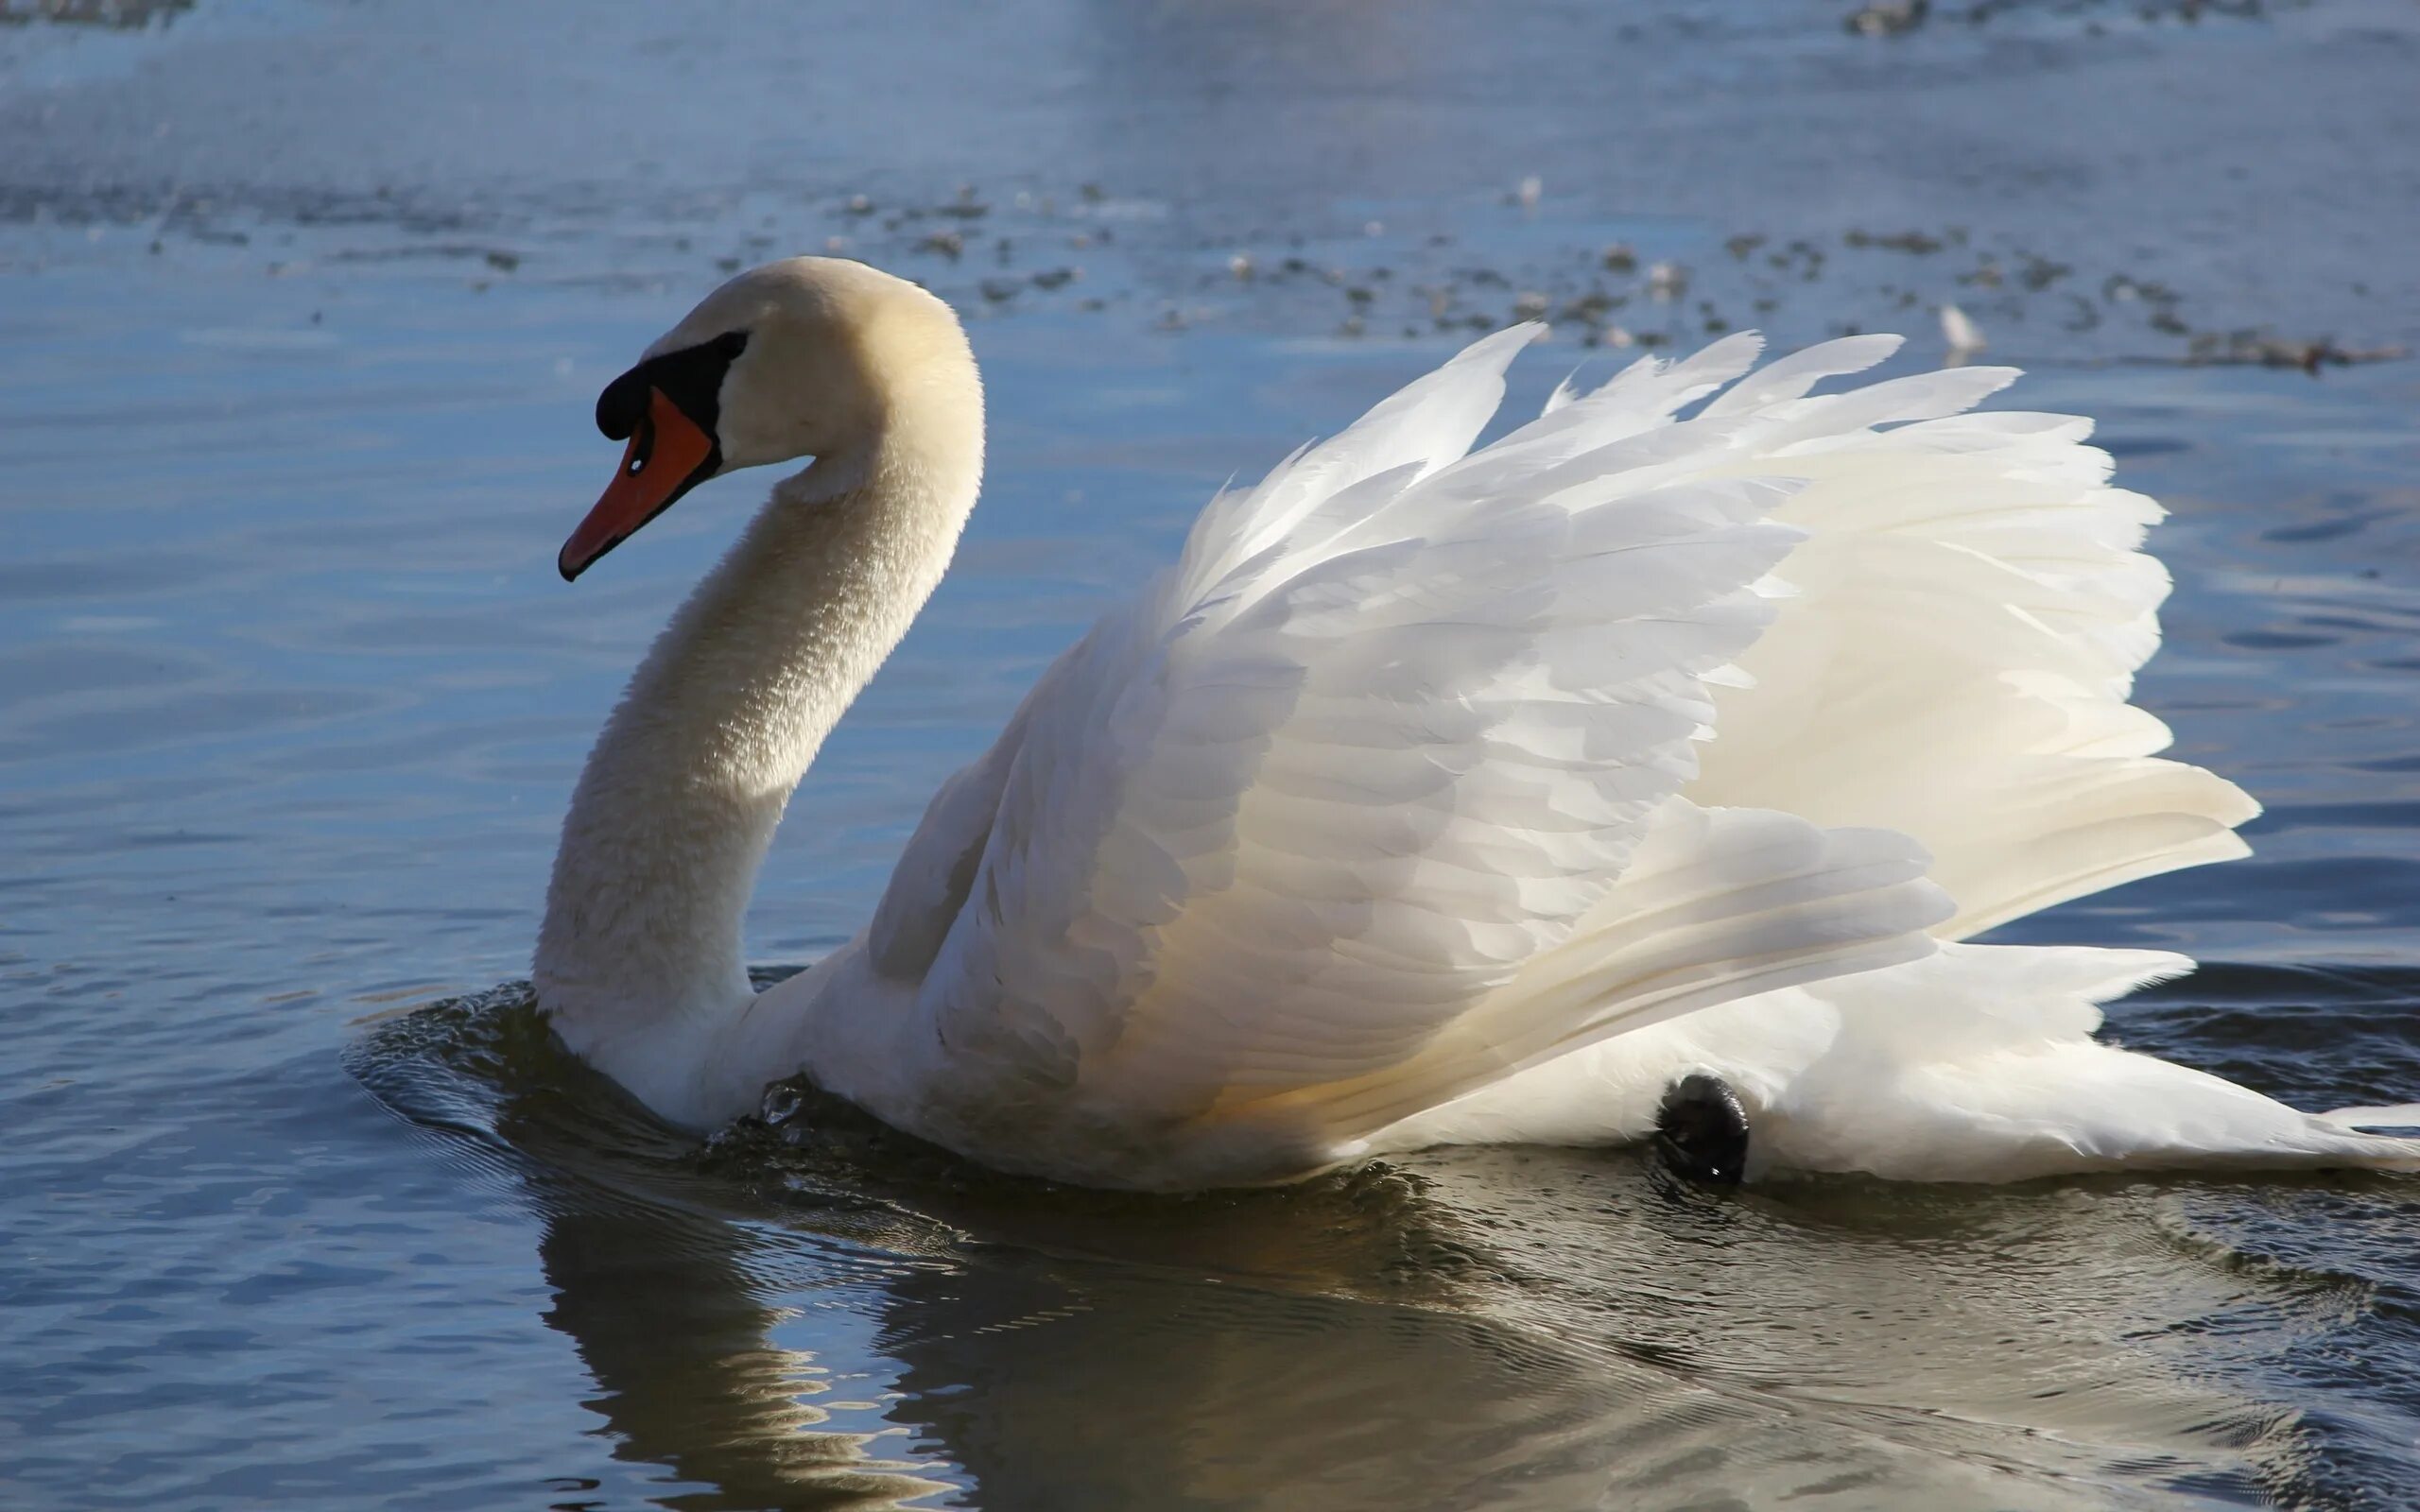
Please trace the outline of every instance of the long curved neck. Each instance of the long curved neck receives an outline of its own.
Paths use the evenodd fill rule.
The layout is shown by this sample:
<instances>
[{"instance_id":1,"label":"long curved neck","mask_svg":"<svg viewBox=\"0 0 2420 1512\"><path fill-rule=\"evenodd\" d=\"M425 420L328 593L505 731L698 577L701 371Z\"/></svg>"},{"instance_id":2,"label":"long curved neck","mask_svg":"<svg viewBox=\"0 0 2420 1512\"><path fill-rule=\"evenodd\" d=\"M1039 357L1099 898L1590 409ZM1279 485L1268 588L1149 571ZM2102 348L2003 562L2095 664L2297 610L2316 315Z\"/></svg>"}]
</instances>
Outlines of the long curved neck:
<instances>
[{"instance_id":1,"label":"long curved neck","mask_svg":"<svg viewBox=\"0 0 2420 1512\"><path fill-rule=\"evenodd\" d=\"M533 970L539 1003L569 1045L664 1115L686 1123L713 1031L750 999L741 928L754 879L787 799L833 726L893 648L942 575L980 483L982 435L979 398L971 405L937 404L922 425L892 425L856 454L829 456L779 486L738 542L684 603L637 671L587 761L564 825Z\"/></svg>"}]
</instances>

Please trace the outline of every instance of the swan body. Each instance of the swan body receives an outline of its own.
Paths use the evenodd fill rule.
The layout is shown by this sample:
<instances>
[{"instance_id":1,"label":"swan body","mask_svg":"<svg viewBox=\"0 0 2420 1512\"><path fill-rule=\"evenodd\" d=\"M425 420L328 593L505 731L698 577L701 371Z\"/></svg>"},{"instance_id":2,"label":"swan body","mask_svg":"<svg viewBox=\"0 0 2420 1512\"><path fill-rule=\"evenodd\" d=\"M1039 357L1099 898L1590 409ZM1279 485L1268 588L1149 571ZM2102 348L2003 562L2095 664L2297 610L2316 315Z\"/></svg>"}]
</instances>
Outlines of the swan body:
<instances>
[{"instance_id":1,"label":"swan body","mask_svg":"<svg viewBox=\"0 0 2420 1512\"><path fill-rule=\"evenodd\" d=\"M1370 1155L1451 1142L1612 1143L1646 1134L1664 1089L1692 1072L1722 1076L1754 1118L1751 1169L1857 1170L1916 1179L1996 1180L2121 1166L2420 1165L2420 1143L2354 1127L2420 1122L2412 1108L2311 1116L2214 1077L2095 1041L2100 1003L2191 963L2155 953L1962 944L1988 926L2135 878L2236 855L2254 802L2220 777L2160 758L2166 728L2127 702L2168 579L2139 544L2157 507L2115 488L2083 420L1972 408L2015 374L1976 367L1812 393L1889 355L1893 337L1836 340L1754 369L1757 342L1735 335L1674 365L1649 359L1476 451L1529 327L1490 335L1254 486L1213 500L1174 563L1049 668L994 744L936 795L864 932L796 978L751 991L740 919L782 807L821 742L939 581L980 486L983 404L973 354L942 301L859 264L801 258L746 272L711 295L599 399L599 427L631 444L616 481L563 549L571 577L700 480L740 467L808 456L677 614L604 729L567 815L533 972L541 1006L566 1043L672 1122L703 1130L756 1108L765 1083L803 1072L894 1125L995 1167L1075 1182L1165 1191L1283 1180Z\"/></svg>"}]
</instances>

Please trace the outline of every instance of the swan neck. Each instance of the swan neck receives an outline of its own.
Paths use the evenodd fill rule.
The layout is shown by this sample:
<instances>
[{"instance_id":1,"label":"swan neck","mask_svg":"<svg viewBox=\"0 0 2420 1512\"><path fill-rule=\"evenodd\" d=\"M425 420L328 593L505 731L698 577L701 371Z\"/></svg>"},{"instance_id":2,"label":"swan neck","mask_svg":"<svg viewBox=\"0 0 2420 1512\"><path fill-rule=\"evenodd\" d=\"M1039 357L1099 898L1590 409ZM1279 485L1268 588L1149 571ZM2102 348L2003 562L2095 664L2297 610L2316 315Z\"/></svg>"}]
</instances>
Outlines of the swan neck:
<instances>
[{"instance_id":1,"label":"swan neck","mask_svg":"<svg viewBox=\"0 0 2420 1512\"><path fill-rule=\"evenodd\" d=\"M752 997L741 929L755 877L788 797L834 725L896 644L944 572L980 481L980 402L960 432L892 428L857 452L826 457L779 486L736 544L683 604L636 673L590 756L565 821L533 971L540 1004L571 1047L668 1117L702 1125L722 1117L697 1080L714 1070L705 1039Z\"/></svg>"}]
</instances>

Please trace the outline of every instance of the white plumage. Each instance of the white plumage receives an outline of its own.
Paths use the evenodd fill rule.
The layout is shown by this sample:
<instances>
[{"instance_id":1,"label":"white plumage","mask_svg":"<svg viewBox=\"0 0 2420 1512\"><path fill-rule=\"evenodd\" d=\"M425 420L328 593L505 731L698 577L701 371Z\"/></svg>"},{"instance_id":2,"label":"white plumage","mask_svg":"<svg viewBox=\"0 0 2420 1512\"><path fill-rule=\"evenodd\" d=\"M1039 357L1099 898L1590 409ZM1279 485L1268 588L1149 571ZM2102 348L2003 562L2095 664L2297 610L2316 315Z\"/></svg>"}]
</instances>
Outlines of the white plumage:
<instances>
[{"instance_id":1,"label":"white plumage","mask_svg":"<svg viewBox=\"0 0 2420 1512\"><path fill-rule=\"evenodd\" d=\"M656 349L751 333L722 388L724 415L769 410L768 388L878 387L889 423L857 449L825 441L683 613L609 729L566 829L537 977L564 1039L674 1119L705 1125L751 1108L763 1082L803 1070L893 1124L1000 1167L1102 1185L1177 1188L1283 1179L1376 1151L1469 1140L1616 1141L1644 1133L1665 1086L1693 1070L1724 1075L1751 1106L1757 1165L1992 1180L2118 1164L2420 1163L2420 1145L2356 1133L2202 1074L2095 1044L2096 1002L2187 963L2134 953L1938 944L2129 878L2234 854L2252 802L2220 778L2154 757L2168 731L2126 701L2168 579L2138 545L2156 507L2116 489L2081 420L1968 410L2014 374L1967 368L1808 398L1814 385L1881 360L1891 338L1834 341L1749 373L1758 344L1734 336L1675 365L1648 360L1474 452L1529 327L1495 335L1201 516L1176 566L1100 623L1045 675L995 745L936 797L863 936L757 999L733 994L721 934L693 925L636 953L596 920L646 914L651 893L742 900L779 804L760 801L769 772L793 782L861 679L927 590L974 496L981 431L971 360L939 302L856 266L803 260L744 274ZM838 378L802 347L838 327L853 354ZM689 702L682 718L641 719L654 679ZM647 816L619 813L651 784L681 795ZM738 843L700 844L698 825L747 831ZM725 425L727 455L769 450Z\"/></svg>"}]
</instances>

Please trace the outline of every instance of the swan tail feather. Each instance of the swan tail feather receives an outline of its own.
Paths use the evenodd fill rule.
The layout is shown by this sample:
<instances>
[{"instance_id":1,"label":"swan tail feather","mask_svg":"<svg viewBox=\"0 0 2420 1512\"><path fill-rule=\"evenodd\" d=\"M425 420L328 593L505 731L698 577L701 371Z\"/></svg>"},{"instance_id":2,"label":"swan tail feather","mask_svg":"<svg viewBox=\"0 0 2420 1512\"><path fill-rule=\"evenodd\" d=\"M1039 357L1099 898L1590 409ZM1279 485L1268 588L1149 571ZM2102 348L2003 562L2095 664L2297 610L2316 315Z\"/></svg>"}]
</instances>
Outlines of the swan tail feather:
<instances>
[{"instance_id":1,"label":"swan tail feather","mask_svg":"<svg viewBox=\"0 0 2420 1512\"><path fill-rule=\"evenodd\" d=\"M1996 1182L2107 1171L2339 1169L2420 1170L2420 1141L2366 1130L2420 1126L2420 1105L2308 1113L2210 1074L2096 1040L2103 1003L2191 968L2187 958L2160 952L1954 944L1909 964L1747 998L1621 1036L1383 1132L1374 1143L1384 1149L1483 1139L1610 1143L1647 1134L1663 1090L1686 1074L1711 1074L1728 1082L1751 1112L1750 1173L1855 1173L1918 1181Z\"/></svg>"},{"instance_id":2,"label":"swan tail feather","mask_svg":"<svg viewBox=\"0 0 2420 1512\"><path fill-rule=\"evenodd\" d=\"M2420 1129L2420 1104L2351 1107L2331 1110L2314 1116L2337 1127L2356 1132L2372 1132L2394 1129Z\"/></svg>"}]
</instances>

